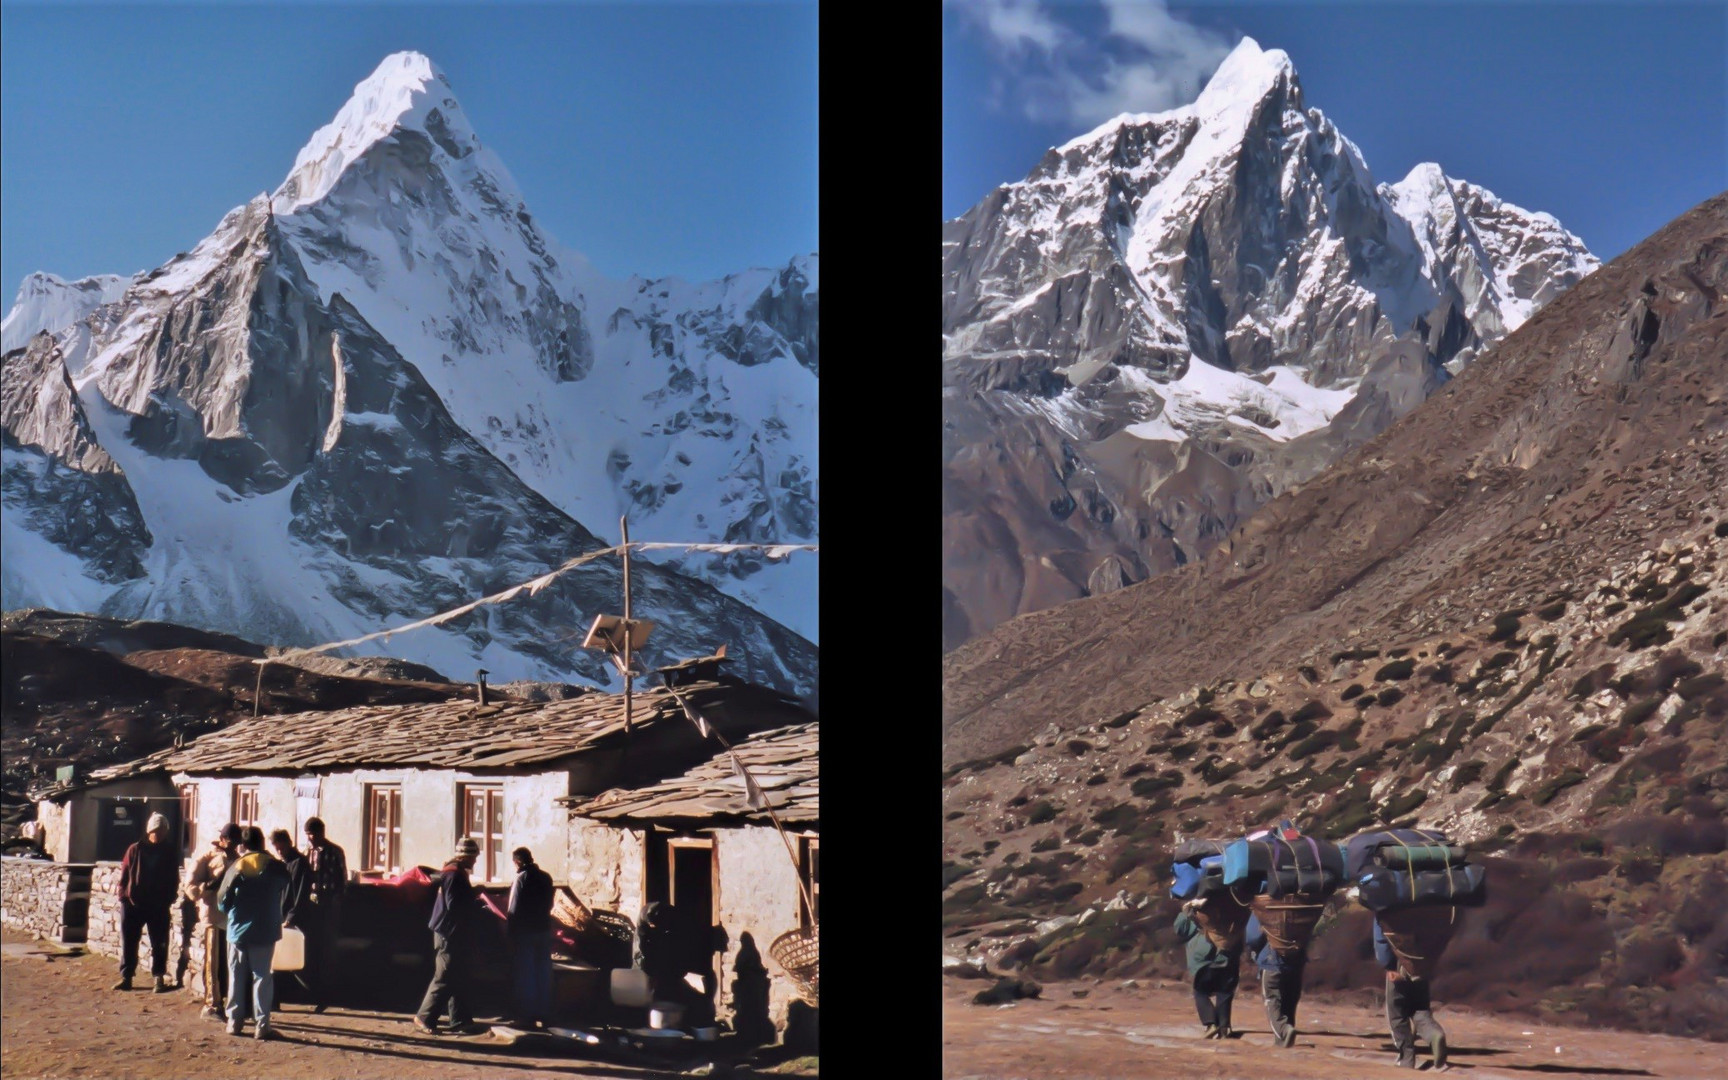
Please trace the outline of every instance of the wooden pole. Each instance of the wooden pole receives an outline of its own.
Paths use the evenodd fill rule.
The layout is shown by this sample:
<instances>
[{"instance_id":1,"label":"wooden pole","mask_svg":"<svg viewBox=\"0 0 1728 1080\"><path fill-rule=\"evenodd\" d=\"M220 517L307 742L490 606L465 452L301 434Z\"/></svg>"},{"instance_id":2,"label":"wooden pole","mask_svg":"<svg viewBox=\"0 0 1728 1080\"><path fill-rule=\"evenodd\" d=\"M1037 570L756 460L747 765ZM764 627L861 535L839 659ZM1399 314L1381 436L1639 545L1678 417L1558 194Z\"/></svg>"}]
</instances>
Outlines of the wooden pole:
<instances>
[{"instance_id":1,"label":"wooden pole","mask_svg":"<svg viewBox=\"0 0 1728 1080\"><path fill-rule=\"evenodd\" d=\"M623 604L624 636L623 657L625 697L625 731L628 736L632 728L632 702L633 676L631 664L631 640L633 636L631 622L630 553L627 514L620 519L623 577Z\"/></svg>"}]
</instances>

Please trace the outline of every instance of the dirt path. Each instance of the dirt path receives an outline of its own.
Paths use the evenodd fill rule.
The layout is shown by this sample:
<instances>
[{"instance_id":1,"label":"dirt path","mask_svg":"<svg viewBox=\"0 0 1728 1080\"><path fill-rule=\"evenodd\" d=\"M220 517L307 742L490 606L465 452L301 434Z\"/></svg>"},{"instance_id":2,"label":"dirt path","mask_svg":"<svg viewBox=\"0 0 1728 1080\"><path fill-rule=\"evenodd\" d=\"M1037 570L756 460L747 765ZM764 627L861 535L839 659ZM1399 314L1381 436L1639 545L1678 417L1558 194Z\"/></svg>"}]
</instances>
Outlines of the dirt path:
<instances>
[{"instance_id":1,"label":"dirt path","mask_svg":"<svg viewBox=\"0 0 1728 1080\"><path fill-rule=\"evenodd\" d=\"M1065 984L1045 988L1046 1000L1021 1001L1006 1006L972 1006L968 1000L987 983L948 979L944 989L944 1076L950 1080L1165 1080L1170 1077L1339 1080L1400 1076L1381 1015L1371 1008L1332 1002L1301 1002L1297 1046L1286 1051L1273 1046L1257 988L1245 982L1238 993L1234 1018L1243 1037L1224 1043L1201 1040L1189 991L1172 984L1125 989L1117 985ZM1681 1038L1559 1028L1440 1006L1437 1012L1452 1045L1450 1074L1468 1080L1527 1080L1534 1076L1588 1080L1604 1077L1654 1077L1666 1080L1718 1080L1727 1074L1728 1045Z\"/></svg>"},{"instance_id":2,"label":"dirt path","mask_svg":"<svg viewBox=\"0 0 1728 1080\"><path fill-rule=\"evenodd\" d=\"M188 993L112 992L117 964L99 955L53 956L31 937L7 930L0 960L0 1037L6 1078L114 1078L118 1080L176 1080L189 1076L307 1080L426 1080L560 1076L625 1080L677 1076L710 1060L699 1056L657 1065L636 1060L589 1060L559 1051L523 1052L487 1035L463 1038L422 1036L412 1030L409 1015L337 1009L316 1016L299 1005L274 1015L285 1040L265 1043L228 1036L219 1021L201 1019L199 1006ZM757 1073L742 1069L724 1076L753 1076Z\"/></svg>"}]
</instances>

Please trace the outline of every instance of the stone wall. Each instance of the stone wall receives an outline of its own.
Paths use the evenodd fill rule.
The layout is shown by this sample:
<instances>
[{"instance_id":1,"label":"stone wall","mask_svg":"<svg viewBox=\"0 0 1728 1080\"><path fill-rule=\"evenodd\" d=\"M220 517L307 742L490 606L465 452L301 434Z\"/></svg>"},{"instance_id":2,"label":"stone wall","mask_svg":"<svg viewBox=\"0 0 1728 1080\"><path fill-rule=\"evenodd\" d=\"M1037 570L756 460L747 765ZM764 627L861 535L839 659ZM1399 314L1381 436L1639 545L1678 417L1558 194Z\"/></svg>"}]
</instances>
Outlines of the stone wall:
<instances>
[{"instance_id":1,"label":"stone wall","mask_svg":"<svg viewBox=\"0 0 1728 1080\"><path fill-rule=\"evenodd\" d=\"M63 942L67 940L65 921L69 881L74 875L72 865L35 859L6 857L0 860L0 920L4 925L50 941ZM79 940L76 926L71 940Z\"/></svg>"}]
</instances>

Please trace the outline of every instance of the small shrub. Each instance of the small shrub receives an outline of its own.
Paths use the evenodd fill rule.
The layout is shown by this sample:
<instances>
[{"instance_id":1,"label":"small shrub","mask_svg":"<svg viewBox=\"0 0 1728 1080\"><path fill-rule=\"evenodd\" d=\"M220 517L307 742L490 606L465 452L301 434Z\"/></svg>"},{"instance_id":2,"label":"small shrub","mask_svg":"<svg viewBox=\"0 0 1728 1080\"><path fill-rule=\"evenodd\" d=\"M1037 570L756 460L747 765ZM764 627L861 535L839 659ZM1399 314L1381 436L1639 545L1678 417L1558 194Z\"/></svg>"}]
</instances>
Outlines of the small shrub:
<instances>
[{"instance_id":1,"label":"small shrub","mask_svg":"<svg viewBox=\"0 0 1728 1080\"><path fill-rule=\"evenodd\" d=\"M1053 836L1041 839L1035 842L1031 847L1031 851L1035 853L1041 853L1057 850L1060 846L1060 840Z\"/></svg>"},{"instance_id":2,"label":"small shrub","mask_svg":"<svg viewBox=\"0 0 1728 1080\"><path fill-rule=\"evenodd\" d=\"M1380 657L1379 649L1362 648L1343 651L1333 654L1331 662L1335 665L1345 661L1356 661Z\"/></svg>"},{"instance_id":3,"label":"small shrub","mask_svg":"<svg viewBox=\"0 0 1728 1080\"><path fill-rule=\"evenodd\" d=\"M1320 700L1311 700L1295 711L1289 718L1291 723L1299 724L1305 721L1315 721L1328 718L1334 714ZM1358 687L1356 692L1360 693L1362 688Z\"/></svg>"},{"instance_id":4,"label":"small shrub","mask_svg":"<svg viewBox=\"0 0 1728 1080\"><path fill-rule=\"evenodd\" d=\"M1026 821L1027 825L1036 825L1046 823L1055 819L1059 811L1050 800L1041 800L1031 806L1027 814Z\"/></svg>"},{"instance_id":5,"label":"small shrub","mask_svg":"<svg viewBox=\"0 0 1728 1080\"><path fill-rule=\"evenodd\" d=\"M1550 802L1562 791L1583 782L1586 774L1575 768L1567 768L1562 773L1539 786L1531 795L1532 805L1543 806Z\"/></svg>"},{"instance_id":6,"label":"small shrub","mask_svg":"<svg viewBox=\"0 0 1728 1080\"><path fill-rule=\"evenodd\" d=\"M1422 805L1426 800L1426 792L1416 789L1394 797L1385 805L1384 818L1389 822L1402 818Z\"/></svg>"},{"instance_id":7,"label":"small shrub","mask_svg":"<svg viewBox=\"0 0 1728 1080\"><path fill-rule=\"evenodd\" d=\"M1555 621L1563 616L1569 604L1564 600L1560 600L1539 609L1536 613L1538 617L1548 622Z\"/></svg>"},{"instance_id":8,"label":"small shrub","mask_svg":"<svg viewBox=\"0 0 1728 1080\"><path fill-rule=\"evenodd\" d=\"M1355 683L1351 683L1340 695L1341 701L1350 701L1363 693L1365 688L1361 684Z\"/></svg>"},{"instance_id":9,"label":"small shrub","mask_svg":"<svg viewBox=\"0 0 1728 1080\"><path fill-rule=\"evenodd\" d=\"M1391 706L1401 700L1404 696L1404 692L1399 687L1386 687L1376 697L1377 704L1383 707Z\"/></svg>"},{"instance_id":10,"label":"small shrub","mask_svg":"<svg viewBox=\"0 0 1728 1080\"><path fill-rule=\"evenodd\" d=\"M1661 697L1651 697L1629 704L1623 712L1620 721L1622 726L1631 727L1641 724L1652 716L1661 705Z\"/></svg>"},{"instance_id":11,"label":"small shrub","mask_svg":"<svg viewBox=\"0 0 1728 1080\"><path fill-rule=\"evenodd\" d=\"M1488 637L1489 642L1509 641L1515 637L1521 625L1521 616L1525 613L1523 609L1502 613L1494 619L1492 631Z\"/></svg>"},{"instance_id":12,"label":"small shrub","mask_svg":"<svg viewBox=\"0 0 1728 1080\"><path fill-rule=\"evenodd\" d=\"M1068 741L1066 745L1068 752L1077 757L1085 754L1094 749L1093 745L1085 740L1076 738Z\"/></svg>"},{"instance_id":13,"label":"small shrub","mask_svg":"<svg viewBox=\"0 0 1728 1080\"><path fill-rule=\"evenodd\" d=\"M1414 659L1406 658L1404 659L1396 660L1384 665L1376 671L1374 677L1375 681L1392 680L1403 680L1409 678L1416 668Z\"/></svg>"},{"instance_id":14,"label":"small shrub","mask_svg":"<svg viewBox=\"0 0 1728 1080\"><path fill-rule=\"evenodd\" d=\"M1692 701L1714 691L1728 682L1720 672L1710 672L1684 679L1675 687L1675 691L1686 701Z\"/></svg>"}]
</instances>

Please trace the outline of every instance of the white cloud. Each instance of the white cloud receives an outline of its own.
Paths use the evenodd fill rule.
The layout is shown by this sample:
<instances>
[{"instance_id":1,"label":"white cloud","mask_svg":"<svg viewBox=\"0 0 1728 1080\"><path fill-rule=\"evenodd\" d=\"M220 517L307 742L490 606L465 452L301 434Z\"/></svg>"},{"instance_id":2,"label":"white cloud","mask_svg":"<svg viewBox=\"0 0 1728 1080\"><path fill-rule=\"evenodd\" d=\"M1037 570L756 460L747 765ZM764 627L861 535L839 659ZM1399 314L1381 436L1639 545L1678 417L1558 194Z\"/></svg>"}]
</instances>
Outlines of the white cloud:
<instances>
[{"instance_id":1,"label":"white cloud","mask_svg":"<svg viewBox=\"0 0 1728 1080\"><path fill-rule=\"evenodd\" d=\"M1056 17L1056 7L1045 0L949 0L971 26L985 37L1003 74L1004 99L1033 120L1091 126L1124 112L1162 111L1192 101L1233 45L1229 37L1188 22L1171 12L1163 0L1104 0L1066 7L1063 20ZM1075 27L1076 21L1095 21L1102 14L1102 32L1085 33Z\"/></svg>"}]
</instances>

